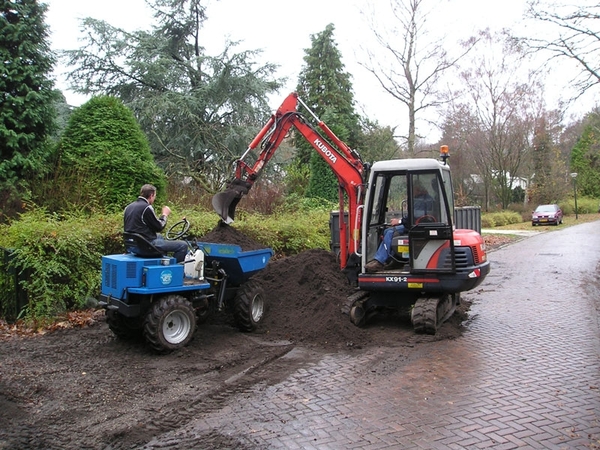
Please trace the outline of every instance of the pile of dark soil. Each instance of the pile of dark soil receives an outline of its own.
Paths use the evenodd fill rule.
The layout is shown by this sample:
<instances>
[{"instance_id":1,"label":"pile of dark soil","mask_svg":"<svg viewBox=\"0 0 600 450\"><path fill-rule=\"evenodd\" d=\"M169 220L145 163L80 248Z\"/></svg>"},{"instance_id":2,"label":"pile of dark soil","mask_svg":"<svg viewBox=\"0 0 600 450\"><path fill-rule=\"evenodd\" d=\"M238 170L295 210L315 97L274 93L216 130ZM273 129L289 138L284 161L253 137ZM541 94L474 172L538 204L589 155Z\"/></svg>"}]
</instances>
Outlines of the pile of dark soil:
<instances>
[{"instance_id":1,"label":"pile of dark soil","mask_svg":"<svg viewBox=\"0 0 600 450\"><path fill-rule=\"evenodd\" d=\"M371 319L364 328L360 328L351 323L348 315L341 313L347 298L355 289L349 283L332 253L321 249L312 249L293 256L270 261L265 269L253 276L254 280L260 281L265 290L268 310L257 332L273 340L284 340L321 347L339 347L360 348L370 345L390 345L390 338L393 343L427 341L454 338L462 333L461 323L467 318L468 305L463 305L435 336L415 335L408 315L377 316ZM265 247L253 241L233 227L221 223L199 241L240 245L246 251Z\"/></svg>"},{"instance_id":2,"label":"pile of dark soil","mask_svg":"<svg viewBox=\"0 0 600 450\"><path fill-rule=\"evenodd\" d=\"M215 228L205 235L197 239L200 242L216 243L237 245L241 247L242 251L248 251L257 250L265 248L265 245L257 242L237 230L233 227L228 225L221 221L219 221Z\"/></svg>"}]
</instances>

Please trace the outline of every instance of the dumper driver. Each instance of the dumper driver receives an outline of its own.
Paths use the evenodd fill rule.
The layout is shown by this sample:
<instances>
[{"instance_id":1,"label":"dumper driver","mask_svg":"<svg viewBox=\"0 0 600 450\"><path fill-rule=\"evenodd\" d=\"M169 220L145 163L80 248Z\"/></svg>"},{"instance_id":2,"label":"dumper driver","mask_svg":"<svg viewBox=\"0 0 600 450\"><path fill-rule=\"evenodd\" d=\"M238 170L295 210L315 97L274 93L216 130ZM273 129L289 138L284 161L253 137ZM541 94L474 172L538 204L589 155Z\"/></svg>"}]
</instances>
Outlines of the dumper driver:
<instances>
[{"instance_id":1,"label":"dumper driver","mask_svg":"<svg viewBox=\"0 0 600 450\"><path fill-rule=\"evenodd\" d=\"M166 240L159 234L166 226L168 217L172 210L167 206L163 206L160 217L157 216L152 206L156 197L157 188L150 184L144 184L141 189L140 194L137 200L129 204L124 211L124 232L140 234L162 252L166 253L172 253L178 263L184 261L186 255L188 250L188 246L186 242L179 240Z\"/></svg>"}]
</instances>

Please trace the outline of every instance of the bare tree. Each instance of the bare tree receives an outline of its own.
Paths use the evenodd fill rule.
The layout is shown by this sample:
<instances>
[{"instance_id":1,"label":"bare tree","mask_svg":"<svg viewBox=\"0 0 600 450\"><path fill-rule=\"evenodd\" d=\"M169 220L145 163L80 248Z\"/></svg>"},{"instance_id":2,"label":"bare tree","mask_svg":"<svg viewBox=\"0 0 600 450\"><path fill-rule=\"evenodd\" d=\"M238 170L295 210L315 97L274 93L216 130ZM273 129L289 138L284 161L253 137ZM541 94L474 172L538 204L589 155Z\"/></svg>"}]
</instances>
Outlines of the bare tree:
<instances>
[{"instance_id":1,"label":"bare tree","mask_svg":"<svg viewBox=\"0 0 600 450\"><path fill-rule=\"evenodd\" d=\"M405 105L408 112L408 132L396 137L401 139L409 157L415 157L415 145L420 137L417 133L416 121L426 110L440 106L441 98L438 91L440 78L443 72L450 68L471 49L473 42L463 47L459 55L451 57L446 50L447 44L442 38L430 39L427 27L427 19L430 13L424 9L425 0L390 0L390 8L395 22L392 30L386 31L380 22L371 21L371 28L377 41L388 57L383 57L367 49L367 61L360 64L374 75L385 91Z\"/></svg>"},{"instance_id":2,"label":"bare tree","mask_svg":"<svg viewBox=\"0 0 600 450\"><path fill-rule=\"evenodd\" d=\"M573 61L580 69L579 75L572 80L579 97L594 86L600 84L600 4L596 1L580 0L577 5L566 5L542 3L541 0L529 0L527 14L530 18L547 25L545 37L536 36L522 39L532 50L550 53L549 61L567 59Z\"/></svg>"},{"instance_id":3,"label":"bare tree","mask_svg":"<svg viewBox=\"0 0 600 450\"><path fill-rule=\"evenodd\" d=\"M469 64L460 74L461 90L454 94L456 98L447 114L447 122L452 122L453 126L446 124L445 129L450 131L461 140L459 148L468 154L466 159L476 166L477 181L484 185L483 202L488 209L492 197L498 199L504 209L511 202L512 194L518 178L522 173L529 156L536 117L543 111L542 88L537 72L522 70L527 68L522 51L504 33L492 35L487 31L482 33L482 37L478 51L471 53ZM518 73L524 73L522 79Z\"/></svg>"}]
</instances>

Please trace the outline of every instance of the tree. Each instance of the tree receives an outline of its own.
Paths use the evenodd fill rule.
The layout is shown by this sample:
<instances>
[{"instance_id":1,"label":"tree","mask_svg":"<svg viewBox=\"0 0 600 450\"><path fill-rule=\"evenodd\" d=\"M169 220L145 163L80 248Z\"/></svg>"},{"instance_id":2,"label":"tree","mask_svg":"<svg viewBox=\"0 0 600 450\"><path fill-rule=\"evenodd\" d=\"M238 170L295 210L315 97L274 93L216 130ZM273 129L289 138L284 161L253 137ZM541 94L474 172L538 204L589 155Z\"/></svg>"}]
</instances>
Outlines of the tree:
<instances>
[{"instance_id":1,"label":"tree","mask_svg":"<svg viewBox=\"0 0 600 450\"><path fill-rule=\"evenodd\" d=\"M600 198L600 110L596 109L586 117L586 124L584 128L583 133L571 153L570 170L578 173L577 180L577 186L578 190L582 195L596 198Z\"/></svg>"},{"instance_id":2,"label":"tree","mask_svg":"<svg viewBox=\"0 0 600 450\"><path fill-rule=\"evenodd\" d=\"M155 163L146 137L140 128L132 112L117 98L106 96L99 96L92 99L73 112L62 136L56 156L55 178L46 189L48 193L46 206L53 210L75 209L80 210L120 211L139 194L140 187L148 182L158 188L159 195L164 194L165 176Z\"/></svg>"},{"instance_id":3,"label":"tree","mask_svg":"<svg viewBox=\"0 0 600 450\"><path fill-rule=\"evenodd\" d=\"M5 215L20 209L21 199L27 198L30 185L33 177L43 172L45 167L44 160L49 151L49 137L55 129L55 117L54 104L56 96L50 76L54 60L49 48L47 27L44 23L44 15L48 6L38 4L38 0L2 0L0 12L0 92L2 98L0 105L0 215Z\"/></svg>"},{"instance_id":4,"label":"tree","mask_svg":"<svg viewBox=\"0 0 600 450\"><path fill-rule=\"evenodd\" d=\"M64 52L67 63L76 68L68 75L72 85L79 93L106 94L120 98L134 113L147 136L158 164L170 175L180 180L189 176L203 189L212 192L220 189L228 175L231 162L240 156L270 111L267 102L267 95L277 89L281 83L271 78L276 66L269 64L259 66L254 61L259 51L247 51L233 53L236 43L229 43L220 55L208 56L202 46L200 31L207 18L203 0L155 0L152 4L156 24L150 32L140 31L128 33L104 22L88 18L82 23L87 37L83 48Z\"/></svg>"},{"instance_id":5,"label":"tree","mask_svg":"<svg viewBox=\"0 0 600 450\"><path fill-rule=\"evenodd\" d=\"M424 10L425 0L391 0L391 14L397 23L389 38L379 22L373 22L371 28L378 42L387 54L388 58L379 56L367 50L367 61L361 65L374 75L383 89L407 108L408 126L406 134L401 135L402 145L408 157L416 157L416 144L420 136L417 133L417 119L427 110L440 106L442 102L438 87L439 80L443 73L455 65L457 61L470 51L475 42L471 41L466 44L461 54L456 57L451 57L446 50L447 46L442 39L428 41L427 22L428 12Z\"/></svg>"},{"instance_id":6,"label":"tree","mask_svg":"<svg viewBox=\"0 0 600 450\"><path fill-rule=\"evenodd\" d=\"M352 148L356 148L361 136L359 117L354 110L354 100L350 73L345 72L340 53L333 37L334 31L334 24L328 24L324 31L311 36L312 47L305 50L304 65L300 73L297 88L298 95L329 127L335 134ZM337 202L338 196L338 184L337 179L328 165L300 135L295 141L298 150L298 158L303 163L310 161L310 176L307 195L321 197Z\"/></svg>"},{"instance_id":7,"label":"tree","mask_svg":"<svg viewBox=\"0 0 600 450\"><path fill-rule=\"evenodd\" d=\"M373 121L367 118L363 118L361 122L362 134L358 148L363 161L372 162L379 160L387 160L401 157L401 152L399 147L394 138L395 128L387 126L381 127L377 121Z\"/></svg>"},{"instance_id":8,"label":"tree","mask_svg":"<svg viewBox=\"0 0 600 450\"><path fill-rule=\"evenodd\" d=\"M577 5L549 5L538 0L529 0L528 5L528 16L541 24L546 25L547 34L539 33L534 37L522 39L532 50L549 53L549 62L555 60L570 61L576 64L580 70L579 76L574 80L574 85L578 93L578 98L591 88L600 84L600 26L600 5L596 2L585 0Z\"/></svg>"},{"instance_id":9,"label":"tree","mask_svg":"<svg viewBox=\"0 0 600 450\"><path fill-rule=\"evenodd\" d=\"M557 203L566 197L569 187L569 183L565 182L567 171L566 165L559 148L555 143L559 141L557 135L561 128L552 124L553 115L546 115L539 118L535 127L532 150L533 172L533 182L529 191L530 199L533 204L548 204Z\"/></svg>"},{"instance_id":10,"label":"tree","mask_svg":"<svg viewBox=\"0 0 600 450\"><path fill-rule=\"evenodd\" d=\"M538 73L526 70L522 79L515 75L514 67L527 67L521 48L514 46L514 41L502 33L494 35L484 31L480 43L481 49L477 54L472 53L470 65L460 75L463 91L452 95L457 99L447 113L447 120L457 119L456 111L461 111L468 120L462 119L462 126L446 126L447 130L463 130L460 137L464 142L464 147L477 168L477 174L484 187L484 198L485 208L489 207L492 193L505 209L510 203L515 182L521 175L529 156L535 121L543 111L542 88Z\"/></svg>"}]
</instances>

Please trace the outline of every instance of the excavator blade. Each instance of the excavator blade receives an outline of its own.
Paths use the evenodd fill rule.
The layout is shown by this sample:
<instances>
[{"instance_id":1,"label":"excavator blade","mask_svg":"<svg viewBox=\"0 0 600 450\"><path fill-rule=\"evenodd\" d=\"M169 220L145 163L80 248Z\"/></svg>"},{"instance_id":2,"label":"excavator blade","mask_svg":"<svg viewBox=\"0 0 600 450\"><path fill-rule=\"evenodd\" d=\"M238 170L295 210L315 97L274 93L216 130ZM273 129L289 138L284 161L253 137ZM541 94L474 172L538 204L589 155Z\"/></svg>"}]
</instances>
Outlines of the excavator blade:
<instances>
[{"instance_id":1,"label":"excavator blade","mask_svg":"<svg viewBox=\"0 0 600 450\"><path fill-rule=\"evenodd\" d=\"M240 180L236 180L229 184L226 190L213 196L212 201L213 208L222 219L224 223L229 224L234 221L235 211L237 205L243 196L248 193L251 186L251 184Z\"/></svg>"}]
</instances>

